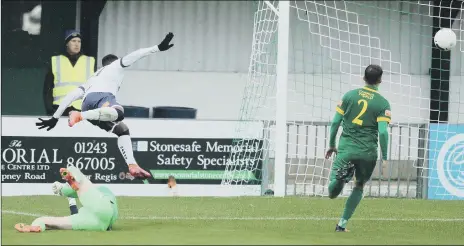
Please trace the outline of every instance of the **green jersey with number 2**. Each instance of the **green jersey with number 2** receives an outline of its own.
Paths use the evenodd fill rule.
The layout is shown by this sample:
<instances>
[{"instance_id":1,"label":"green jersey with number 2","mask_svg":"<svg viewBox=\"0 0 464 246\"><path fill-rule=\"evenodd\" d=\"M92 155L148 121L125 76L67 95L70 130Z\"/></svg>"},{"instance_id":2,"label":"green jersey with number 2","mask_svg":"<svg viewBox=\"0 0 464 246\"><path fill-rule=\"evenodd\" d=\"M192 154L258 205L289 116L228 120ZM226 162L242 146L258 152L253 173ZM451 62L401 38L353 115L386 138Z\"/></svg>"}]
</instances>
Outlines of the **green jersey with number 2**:
<instances>
[{"instance_id":1,"label":"green jersey with number 2","mask_svg":"<svg viewBox=\"0 0 464 246\"><path fill-rule=\"evenodd\" d=\"M376 158L378 154L378 122L382 121L387 122L391 122L391 109L388 100L378 93L377 88L373 86L365 86L365 87L349 91L343 97L336 107L337 112L343 115L343 121L342 125L343 129L339 142L338 151L351 153L356 156L368 158Z\"/></svg>"}]
</instances>

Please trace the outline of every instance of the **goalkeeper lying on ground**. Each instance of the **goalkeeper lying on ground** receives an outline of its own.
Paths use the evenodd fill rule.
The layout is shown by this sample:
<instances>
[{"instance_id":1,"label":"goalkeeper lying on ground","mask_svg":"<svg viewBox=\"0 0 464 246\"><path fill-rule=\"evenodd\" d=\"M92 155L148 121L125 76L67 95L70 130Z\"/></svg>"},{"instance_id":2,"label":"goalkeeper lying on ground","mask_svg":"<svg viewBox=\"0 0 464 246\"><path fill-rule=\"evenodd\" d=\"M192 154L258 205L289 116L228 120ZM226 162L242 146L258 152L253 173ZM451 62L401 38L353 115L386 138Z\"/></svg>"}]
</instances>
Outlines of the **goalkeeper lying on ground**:
<instances>
[{"instance_id":1,"label":"goalkeeper lying on ground","mask_svg":"<svg viewBox=\"0 0 464 246\"><path fill-rule=\"evenodd\" d=\"M370 178L376 165L378 157L378 143L380 142L382 157L383 162L387 160L388 133L388 124L391 119L390 105L387 99L378 93L378 87L381 82L383 72L381 67L376 65L370 65L366 68L364 79L366 86L362 88L349 91L343 96L342 101L338 104L330 132L330 138L329 149L326 154L327 160L334 153L336 153L330 176L329 191L329 197L333 199L337 197L343 189L345 183L348 183L355 175L355 186L346 202L344 211L342 217L334 230L344 232L348 221L350 219L363 196L363 188L365 184ZM335 142L339 126L342 122L343 129L337 150Z\"/></svg>"},{"instance_id":2,"label":"goalkeeper lying on ground","mask_svg":"<svg viewBox=\"0 0 464 246\"><path fill-rule=\"evenodd\" d=\"M62 184L56 181L53 185L54 193L69 197L79 198L83 207L80 209L78 214L64 217L40 217L33 221L32 225L27 225L20 223L15 225L15 229L21 232L43 232L48 229L69 230L109 231L118 217L118 209L116 199L113 193L107 187L94 185L80 170L75 167L69 167L68 169L62 168L60 170L61 175L68 184Z\"/></svg>"}]
</instances>

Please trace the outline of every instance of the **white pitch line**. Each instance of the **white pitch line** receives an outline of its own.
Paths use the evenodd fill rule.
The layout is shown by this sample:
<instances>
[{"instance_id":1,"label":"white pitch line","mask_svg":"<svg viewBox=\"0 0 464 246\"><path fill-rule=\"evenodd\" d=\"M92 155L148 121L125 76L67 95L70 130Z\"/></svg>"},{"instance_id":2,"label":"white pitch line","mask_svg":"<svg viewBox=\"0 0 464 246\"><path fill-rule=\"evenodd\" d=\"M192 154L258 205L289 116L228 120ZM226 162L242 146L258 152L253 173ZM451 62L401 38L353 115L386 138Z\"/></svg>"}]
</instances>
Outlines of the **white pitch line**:
<instances>
[{"instance_id":1,"label":"white pitch line","mask_svg":"<svg viewBox=\"0 0 464 246\"><path fill-rule=\"evenodd\" d=\"M297 220L308 221L325 221L338 220L341 218L329 217L167 217L169 216L163 217L150 216L144 217L126 216L121 219L132 220L257 220L268 220L272 221L285 220L292 220L299 221ZM428 221L453 222L460 221L464 222L464 218L451 219L441 218L354 218L350 220L367 221Z\"/></svg>"},{"instance_id":2,"label":"white pitch line","mask_svg":"<svg viewBox=\"0 0 464 246\"><path fill-rule=\"evenodd\" d=\"M340 218L330 217L195 217L161 216L145 216L141 217L137 216L123 216L119 219L126 220L240 220L248 221L253 220L259 221L260 220L277 221L281 220L308 221L326 221L337 220ZM354 218L350 220L365 221L397 221L416 222L414 221L422 222L426 221L437 222L464 222L464 218ZM34 217L49 216L39 214L7 210L3 210L2 213L8 214L21 215Z\"/></svg>"},{"instance_id":3,"label":"white pitch line","mask_svg":"<svg viewBox=\"0 0 464 246\"><path fill-rule=\"evenodd\" d=\"M2 214L4 213L6 214L21 215L35 217L43 217L47 215L38 214L34 213L21 212L17 211L6 210L2 210Z\"/></svg>"}]
</instances>

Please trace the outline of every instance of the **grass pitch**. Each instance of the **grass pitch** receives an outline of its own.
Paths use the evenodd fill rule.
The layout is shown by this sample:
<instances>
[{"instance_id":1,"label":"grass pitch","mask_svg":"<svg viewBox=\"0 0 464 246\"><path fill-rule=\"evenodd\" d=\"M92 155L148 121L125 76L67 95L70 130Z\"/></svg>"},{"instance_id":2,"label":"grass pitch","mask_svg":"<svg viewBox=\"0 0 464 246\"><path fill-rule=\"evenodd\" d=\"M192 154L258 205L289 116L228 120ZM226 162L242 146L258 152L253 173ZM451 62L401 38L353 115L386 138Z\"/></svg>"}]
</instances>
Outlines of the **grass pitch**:
<instances>
[{"instance_id":1,"label":"grass pitch","mask_svg":"<svg viewBox=\"0 0 464 246\"><path fill-rule=\"evenodd\" d=\"M119 197L120 217L111 232L55 231L47 231L37 234L24 234L14 231L14 224L20 222L31 223L36 216L44 215L53 216L66 216L70 214L66 198L55 196L30 196L26 197L2 197L2 244L40 244L44 245L83 244L91 245L106 244L144 245L161 244L207 244L211 245L230 244L400 244L464 244L464 234L461 229L464 222L464 201L438 201L395 199L380 199L364 198L348 225L349 233L335 233L334 229L343 209L345 199L330 200L326 198L298 197L279 198L267 197L252 198L248 197L236 198L187 198Z\"/></svg>"}]
</instances>

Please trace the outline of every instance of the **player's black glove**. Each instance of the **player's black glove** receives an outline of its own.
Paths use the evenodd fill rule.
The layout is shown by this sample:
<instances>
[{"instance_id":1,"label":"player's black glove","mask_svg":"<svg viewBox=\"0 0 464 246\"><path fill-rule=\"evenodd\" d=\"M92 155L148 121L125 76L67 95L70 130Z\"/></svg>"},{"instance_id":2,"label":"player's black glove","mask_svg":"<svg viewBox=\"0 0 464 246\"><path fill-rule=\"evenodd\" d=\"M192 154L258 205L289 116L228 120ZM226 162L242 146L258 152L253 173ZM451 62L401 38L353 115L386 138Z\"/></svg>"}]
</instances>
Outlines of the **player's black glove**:
<instances>
[{"instance_id":1,"label":"player's black glove","mask_svg":"<svg viewBox=\"0 0 464 246\"><path fill-rule=\"evenodd\" d=\"M36 126L38 126L40 130L41 129L48 127L47 131L49 131L55 127L58 121L59 120L53 117L48 120L44 120L40 118L37 118L42 122L38 122L37 121Z\"/></svg>"},{"instance_id":2,"label":"player's black glove","mask_svg":"<svg viewBox=\"0 0 464 246\"><path fill-rule=\"evenodd\" d=\"M158 49L161 51L164 51L169 49L175 45L173 44L169 44L173 37L174 36L172 32L168 33L162 42L158 45Z\"/></svg>"}]
</instances>

